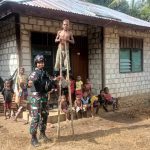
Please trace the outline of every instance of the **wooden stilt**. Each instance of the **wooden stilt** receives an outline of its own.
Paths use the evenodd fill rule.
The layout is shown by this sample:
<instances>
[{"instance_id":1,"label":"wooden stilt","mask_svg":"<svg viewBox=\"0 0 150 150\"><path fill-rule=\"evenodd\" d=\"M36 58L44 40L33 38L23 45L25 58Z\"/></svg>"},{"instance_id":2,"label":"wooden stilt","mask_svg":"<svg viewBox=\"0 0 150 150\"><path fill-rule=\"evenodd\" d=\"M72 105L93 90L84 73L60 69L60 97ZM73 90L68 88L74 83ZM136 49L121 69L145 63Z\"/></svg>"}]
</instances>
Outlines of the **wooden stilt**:
<instances>
[{"instance_id":1,"label":"wooden stilt","mask_svg":"<svg viewBox=\"0 0 150 150\"><path fill-rule=\"evenodd\" d=\"M66 41L65 43L65 49L67 61L67 74L68 86L69 100L71 115L71 125L72 131L72 135L74 135L74 131L73 122L73 116L72 103L71 90L70 83L69 72L70 68L69 63L70 65L69 56L69 51L70 50L66 49Z\"/></svg>"},{"instance_id":2,"label":"wooden stilt","mask_svg":"<svg viewBox=\"0 0 150 150\"><path fill-rule=\"evenodd\" d=\"M60 117L61 103L60 104L61 96L61 91L62 77L62 51L60 54L60 74L59 87L59 93L58 106L58 119L57 132L57 138L61 137L60 136ZM60 51L61 51L61 50L60 49Z\"/></svg>"}]
</instances>

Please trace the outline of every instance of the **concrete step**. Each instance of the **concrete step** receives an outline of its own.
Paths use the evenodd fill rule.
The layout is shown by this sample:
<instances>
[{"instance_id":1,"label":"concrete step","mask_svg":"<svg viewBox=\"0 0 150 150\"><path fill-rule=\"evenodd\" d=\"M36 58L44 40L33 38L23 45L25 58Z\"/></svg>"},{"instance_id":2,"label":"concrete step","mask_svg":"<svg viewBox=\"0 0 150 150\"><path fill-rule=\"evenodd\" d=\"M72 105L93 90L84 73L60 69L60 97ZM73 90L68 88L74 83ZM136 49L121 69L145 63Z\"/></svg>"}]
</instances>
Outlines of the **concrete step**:
<instances>
[{"instance_id":1,"label":"concrete step","mask_svg":"<svg viewBox=\"0 0 150 150\"><path fill-rule=\"evenodd\" d=\"M58 117L58 109L54 109L49 111L48 120L47 122L50 123L57 123ZM27 121L28 119L28 115L29 117L29 123L31 120L31 116L29 116L29 112L28 111L24 111L23 114L23 119ZM64 113L60 113L60 121L65 121L65 114Z\"/></svg>"},{"instance_id":2,"label":"concrete step","mask_svg":"<svg viewBox=\"0 0 150 150\"><path fill-rule=\"evenodd\" d=\"M58 117L58 109L56 108L57 109L53 109L49 111L48 120L47 122L50 123L55 124L53 123L57 123ZM24 111L23 114L23 119L27 121L28 119L27 120L29 113L28 111ZM61 112L60 115L60 119L61 123L63 121L65 121L66 117L65 119L65 114ZM105 113L105 112L101 107L99 110L99 114L101 114ZM73 113L75 119L76 117L76 115L74 110L73 108ZM88 113L88 116L92 115L91 114L90 110ZM29 123L31 120L31 115L29 118ZM112 110L110 106L109 109L110 110Z\"/></svg>"}]
</instances>

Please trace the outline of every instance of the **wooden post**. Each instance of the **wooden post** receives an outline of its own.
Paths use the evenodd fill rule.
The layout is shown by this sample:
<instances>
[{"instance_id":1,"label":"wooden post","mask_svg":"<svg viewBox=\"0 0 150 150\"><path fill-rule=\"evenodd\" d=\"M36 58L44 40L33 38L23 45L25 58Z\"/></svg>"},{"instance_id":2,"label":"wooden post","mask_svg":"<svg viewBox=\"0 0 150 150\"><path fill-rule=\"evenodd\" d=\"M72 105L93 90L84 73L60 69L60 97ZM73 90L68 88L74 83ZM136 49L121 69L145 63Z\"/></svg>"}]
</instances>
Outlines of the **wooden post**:
<instances>
[{"instance_id":1,"label":"wooden post","mask_svg":"<svg viewBox=\"0 0 150 150\"><path fill-rule=\"evenodd\" d=\"M61 96L61 91L62 77L62 49L60 49L60 74L59 87L59 93L58 106L58 119L57 132L57 138L61 137L60 136L60 117L61 103L60 104Z\"/></svg>"},{"instance_id":2,"label":"wooden post","mask_svg":"<svg viewBox=\"0 0 150 150\"><path fill-rule=\"evenodd\" d=\"M69 69L70 66L68 65L70 64L69 57L69 51L70 50L66 49L66 41L65 43L65 49L67 61L67 73L68 87L69 97L69 101L71 113L71 125L72 131L72 135L74 135L74 131L73 122L73 117L72 104L71 91L70 83L69 72L70 67Z\"/></svg>"}]
</instances>

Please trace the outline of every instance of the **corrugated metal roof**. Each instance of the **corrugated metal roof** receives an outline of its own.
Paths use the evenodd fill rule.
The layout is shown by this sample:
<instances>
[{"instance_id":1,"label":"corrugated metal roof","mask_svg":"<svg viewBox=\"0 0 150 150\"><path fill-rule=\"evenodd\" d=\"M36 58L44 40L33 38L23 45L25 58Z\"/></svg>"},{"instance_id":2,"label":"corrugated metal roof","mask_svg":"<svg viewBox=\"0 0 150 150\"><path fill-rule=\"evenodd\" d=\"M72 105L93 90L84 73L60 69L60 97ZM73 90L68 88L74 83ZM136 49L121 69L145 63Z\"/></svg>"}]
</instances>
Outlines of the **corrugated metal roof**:
<instances>
[{"instance_id":1,"label":"corrugated metal roof","mask_svg":"<svg viewBox=\"0 0 150 150\"><path fill-rule=\"evenodd\" d=\"M37 7L46 8L50 9L59 10L70 12L83 15L88 16L99 18L102 18L110 20L116 20L116 21L128 24L140 26L146 27L150 27L150 23L146 21L133 17L117 11L113 10L109 8L98 5L93 4L91 3L85 2L78 0L34 0L30 1L24 2L21 4Z\"/></svg>"}]
</instances>

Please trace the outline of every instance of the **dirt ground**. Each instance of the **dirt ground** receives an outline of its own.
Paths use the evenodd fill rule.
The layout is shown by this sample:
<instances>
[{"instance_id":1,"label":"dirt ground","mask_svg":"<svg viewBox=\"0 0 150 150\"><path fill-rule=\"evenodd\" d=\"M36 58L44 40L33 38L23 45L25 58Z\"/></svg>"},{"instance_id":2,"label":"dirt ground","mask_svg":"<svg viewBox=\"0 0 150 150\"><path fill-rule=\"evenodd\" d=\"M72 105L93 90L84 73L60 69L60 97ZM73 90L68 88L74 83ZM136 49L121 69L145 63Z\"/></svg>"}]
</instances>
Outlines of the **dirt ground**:
<instances>
[{"instance_id":1,"label":"dirt ground","mask_svg":"<svg viewBox=\"0 0 150 150\"><path fill-rule=\"evenodd\" d=\"M56 124L55 128L51 128L49 123L46 130L48 136L52 141L48 143L41 143L41 146L37 148L32 147L30 144L29 125L24 125L24 121L20 119L17 123L12 120L4 120L3 116L0 117L0 150L32 150L36 149L41 150L70 150L68 149L75 150L133 150L150 150L150 111L149 107L141 107L139 108L135 108L131 110L120 110L116 112L112 112L104 113L94 118L86 118L75 120L74 123L75 136L73 138L71 135L71 131L70 122L67 126L65 122L61 123L61 136L59 140L56 140Z\"/></svg>"}]
</instances>

